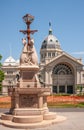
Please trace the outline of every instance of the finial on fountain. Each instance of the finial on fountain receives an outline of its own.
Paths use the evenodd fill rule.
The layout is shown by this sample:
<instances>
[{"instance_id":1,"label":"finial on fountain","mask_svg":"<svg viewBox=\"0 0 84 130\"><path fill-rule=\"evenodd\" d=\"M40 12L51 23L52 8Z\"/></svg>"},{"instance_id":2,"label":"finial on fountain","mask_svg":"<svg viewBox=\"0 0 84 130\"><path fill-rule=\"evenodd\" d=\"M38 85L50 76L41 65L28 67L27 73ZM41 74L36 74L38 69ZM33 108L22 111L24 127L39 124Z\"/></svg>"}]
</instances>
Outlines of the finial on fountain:
<instances>
[{"instance_id":1,"label":"finial on fountain","mask_svg":"<svg viewBox=\"0 0 84 130\"><path fill-rule=\"evenodd\" d=\"M21 30L19 31L27 35L27 41L29 46L30 44L30 38L31 40L30 34L33 34L39 30L32 30L30 29L30 25L33 21L34 20L34 16L30 15L31 14L25 14L27 15L23 16L23 19L27 26L27 30Z\"/></svg>"}]
</instances>

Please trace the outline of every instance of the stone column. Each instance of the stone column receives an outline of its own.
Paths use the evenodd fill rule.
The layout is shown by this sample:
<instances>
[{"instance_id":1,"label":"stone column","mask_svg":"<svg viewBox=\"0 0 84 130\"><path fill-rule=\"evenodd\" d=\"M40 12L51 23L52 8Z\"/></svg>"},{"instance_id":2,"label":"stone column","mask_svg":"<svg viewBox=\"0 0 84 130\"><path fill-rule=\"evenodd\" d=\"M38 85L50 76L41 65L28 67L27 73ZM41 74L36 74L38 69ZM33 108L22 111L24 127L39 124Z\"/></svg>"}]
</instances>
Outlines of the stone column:
<instances>
[{"instance_id":1,"label":"stone column","mask_svg":"<svg viewBox=\"0 0 84 130\"><path fill-rule=\"evenodd\" d=\"M11 109L15 107L15 99L14 95L12 96L11 97Z\"/></svg>"},{"instance_id":2,"label":"stone column","mask_svg":"<svg viewBox=\"0 0 84 130\"><path fill-rule=\"evenodd\" d=\"M44 110L43 108L44 112L44 113L48 113L49 111L48 107L47 106L47 96L44 96L43 99L43 106Z\"/></svg>"},{"instance_id":3,"label":"stone column","mask_svg":"<svg viewBox=\"0 0 84 130\"><path fill-rule=\"evenodd\" d=\"M67 93L67 83L65 86L65 93Z\"/></svg>"},{"instance_id":4,"label":"stone column","mask_svg":"<svg viewBox=\"0 0 84 130\"><path fill-rule=\"evenodd\" d=\"M42 108L43 106L43 96L39 96L39 100L38 104L39 108Z\"/></svg>"},{"instance_id":5,"label":"stone column","mask_svg":"<svg viewBox=\"0 0 84 130\"><path fill-rule=\"evenodd\" d=\"M45 81L48 85L48 80L49 76L47 70L45 73Z\"/></svg>"},{"instance_id":6,"label":"stone column","mask_svg":"<svg viewBox=\"0 0 84 130\"><path fill-rule=\"evenodd\" d=\"M59 83L57 86L57 93L59 93Z\"/></svg>"},{"instance_id":7,"label":"stone column","mask_svg":"<svg viewBox=\"0 0 84 130\"><path fill-rule=\"evenodd\" d=\"M19 94L15 94L15 108L19 108Z\"/></svg>"},{"instance_id":8,"label":"stone column","mask_svg":"<svg viewBox=\"0 0 84 130\"><path fill-rule=\"evenodd\" d=\"M46 107L47 107L47 97L45 95L43 98L43 106Z\"/></svg>"}]
</instances>

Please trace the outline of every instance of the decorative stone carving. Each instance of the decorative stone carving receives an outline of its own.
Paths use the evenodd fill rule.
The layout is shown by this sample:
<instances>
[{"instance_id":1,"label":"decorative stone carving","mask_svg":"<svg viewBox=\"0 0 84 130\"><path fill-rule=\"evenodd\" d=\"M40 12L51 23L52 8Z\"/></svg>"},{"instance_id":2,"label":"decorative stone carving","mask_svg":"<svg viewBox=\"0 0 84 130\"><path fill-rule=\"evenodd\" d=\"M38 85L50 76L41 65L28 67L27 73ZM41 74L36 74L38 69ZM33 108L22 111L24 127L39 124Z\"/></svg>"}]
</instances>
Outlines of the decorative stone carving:
<instances>
[{"instance_id":1,"label":"decorative stone carving","mask_svg":"<svg viewBox=\"0 0 84 130\"><path fill-rule=\"evenodd\" d=\"M21 94L20 97L20 108L37 108L38 100L37 95L33 94L28 94L30 95L25 94Z\"/></svg>"},{"instance_id":2,"label":"decorative stone carving","mask_svg":"<svg viewBox=\"0 0 84 130\"><path fill-rule=\"evenodd\" d=\"M24 45L21 56L20 57L20 64L22 65L23 64L34 65L38 65L38 58L35 47L34 46L34 40L32 39L30 40L30 44L27 44L27 42L25 38L23 38L22 41L23 45Z\"/></svg>"}]
</instances>

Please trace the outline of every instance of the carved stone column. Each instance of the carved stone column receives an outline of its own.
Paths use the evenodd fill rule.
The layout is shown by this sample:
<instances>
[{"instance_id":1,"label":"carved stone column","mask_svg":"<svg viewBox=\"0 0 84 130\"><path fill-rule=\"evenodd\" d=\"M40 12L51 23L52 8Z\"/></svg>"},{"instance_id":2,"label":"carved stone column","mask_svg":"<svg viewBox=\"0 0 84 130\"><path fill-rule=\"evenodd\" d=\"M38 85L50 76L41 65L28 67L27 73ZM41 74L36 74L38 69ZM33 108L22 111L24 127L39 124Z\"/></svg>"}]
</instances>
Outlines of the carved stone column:
<instances>
[{"instance_id":1,"label":"carved stone column","mask_svg":"<svg viewBox=\"0 0 84 130\"><path fill-rule=\"evenodd\" d=\"M40 95L38 101L39 99L39 108L42 108L43 106L43 97L41 96Z\"/></svg>"},{"instance_id":2,"label":"carved stone column","mask_svg":"<svg viewBox=\"0 0 84 130\"><path fill-rule=\"evenodd\" d=\"M47 97L45 95L43 98L43 106L46 107L47 107Z\"/></svg>"}]
</instances>

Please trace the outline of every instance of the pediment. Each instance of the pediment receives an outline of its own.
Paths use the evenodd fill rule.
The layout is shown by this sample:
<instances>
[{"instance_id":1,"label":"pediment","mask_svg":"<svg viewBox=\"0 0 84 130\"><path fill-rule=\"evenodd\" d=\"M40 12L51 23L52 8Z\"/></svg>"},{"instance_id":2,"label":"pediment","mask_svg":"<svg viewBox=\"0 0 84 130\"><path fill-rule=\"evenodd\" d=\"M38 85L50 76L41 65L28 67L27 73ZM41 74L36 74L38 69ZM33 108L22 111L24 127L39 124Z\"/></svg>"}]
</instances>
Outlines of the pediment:
<instances>
[{"instance_id":1,"label":"pediment","mask_svg":"<svg viewBox=\"0 0 84 130\"><path fill-rule=\"evenodd\" d=\"M54 66L56 64L63 63L63 62L71 64L77 66L83 66L83 64L80 60L79 62L78 59L77 59L74 57L73 57L67 53L64 52L60 55L59 55L51 60L50 62L45 65L45 67L52 66Z\"/></svg>"}]
</instances>

